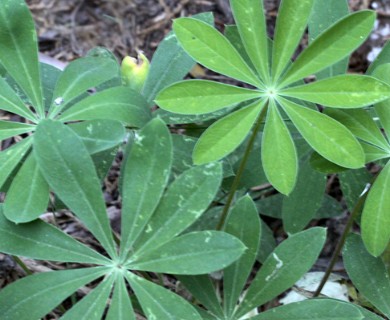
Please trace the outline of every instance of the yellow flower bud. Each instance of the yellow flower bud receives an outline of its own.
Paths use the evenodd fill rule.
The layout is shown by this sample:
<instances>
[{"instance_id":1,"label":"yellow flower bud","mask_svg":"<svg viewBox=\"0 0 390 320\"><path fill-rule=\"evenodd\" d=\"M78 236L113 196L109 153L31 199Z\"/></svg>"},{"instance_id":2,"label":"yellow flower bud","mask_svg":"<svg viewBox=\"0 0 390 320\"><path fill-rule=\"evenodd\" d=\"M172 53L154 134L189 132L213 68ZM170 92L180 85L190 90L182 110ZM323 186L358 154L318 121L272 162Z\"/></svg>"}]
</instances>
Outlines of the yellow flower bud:
<instances>
[{"instance_id":1,"label":"yellow flower bud","mask_svg":"<svg viewBox=\"0 0 390 320\"><path fill-rule=\"evenodd\" d=\"M148 73L149 73L150 63L146 56L140 52L137 59L133 58L134 57L126 56L123 60L121 66L121 72L123 84L135 90L140 91L145 83Z\"/></svg>"}]
</instances>

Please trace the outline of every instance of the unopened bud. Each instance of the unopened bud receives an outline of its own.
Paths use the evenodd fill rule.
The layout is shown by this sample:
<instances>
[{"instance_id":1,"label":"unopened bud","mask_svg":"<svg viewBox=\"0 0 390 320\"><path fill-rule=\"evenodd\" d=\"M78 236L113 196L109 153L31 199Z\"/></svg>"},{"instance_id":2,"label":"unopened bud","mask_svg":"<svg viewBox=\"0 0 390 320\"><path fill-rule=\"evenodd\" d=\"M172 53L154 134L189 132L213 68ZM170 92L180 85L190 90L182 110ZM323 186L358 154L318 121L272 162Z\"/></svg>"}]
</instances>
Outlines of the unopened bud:
<instances>
[{"instance_id":1,"label":"unopened bud","mask_svg":"<svg viewBox=\"0 0 390 320\"><path fill-rule=\"evenodd\" d=\"M150 63L146 56L142 53L138 53L138 59L132 58L134 57L126 56L123 60L121 66L121 72L123 84L137 91L141 91L142 88L147 78L150 66Z\"/></svg>"}]
</instances>

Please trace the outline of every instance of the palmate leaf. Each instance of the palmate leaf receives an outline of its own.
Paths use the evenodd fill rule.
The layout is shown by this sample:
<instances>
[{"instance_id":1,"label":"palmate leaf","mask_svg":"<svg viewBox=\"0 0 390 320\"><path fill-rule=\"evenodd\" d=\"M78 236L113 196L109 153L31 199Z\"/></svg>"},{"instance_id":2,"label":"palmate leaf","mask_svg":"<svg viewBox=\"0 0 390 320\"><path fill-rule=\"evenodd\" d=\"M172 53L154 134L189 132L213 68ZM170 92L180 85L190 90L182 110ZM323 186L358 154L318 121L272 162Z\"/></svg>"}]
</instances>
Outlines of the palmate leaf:
<instances>
[{"instance_id":1,"label":"palmate leaf","mask_svg":"<svg viewBox=\"0 0 390 320\"><path fill-rule=\"evenodd\" d=\"M314 0L302 0L298 1L290 0L283 0L280 6L276 23L274 40L272 54L272 79L277 80L283 72L290 60L292 55L296 49L306 28L306 27Z\"/></svg>"},{"instance_id":2,"label":"palmate leaf","mask_svg":"<svg viewBox=\"0 0 390 320\"><path fill-rule=\"evenodd\" d=\"M269 76L268 55L268 41L265 15L262 1L258 0L231 0L230 2L233 15L237 25L242 41L247 53L261 78L268 80Z\"/></svg>"},{"instance_id":3,"label":"palmate leaf","mask_svg":"<svg viewBox=\"0 0 390 320\"><path fill-rule=\"evenodd\" d=\"M357 48L365 41L372 29L375 21L375 13L372 11L364 10L349 15L336 23L319 36L301 53L285 74L282 81L282 86L286 86L296 81L322 70L346 57ZM359 88L365 89L364 85Z\"/></svg>"},{"instance_id":4,"label":"palmate leaf","mask_svg":"<svg viewBox=\"0 0 390 320\"><path fill-rule=\"evenodd\" d=\"M149 319L163 319L170 320L183 319L200 320L202 319L194 307L182 298L166 289L144 279L139 277L132 273L126 272L125 276L134 291L141 306L148 320Z\"/></svg>"},{"instance_id":5,"label":"palmate leaf","mask_svg":"<svg viewBox=\"0 0 390 320\"><path fill-rule=\"evenodd\" d=\"M263 94L259 91L247 89L225 84L212 81L200 80L188 80L186 81L180 82L168 87L160 92L156 99L156 103L165 110L180 114L203 114L213 112L236 104L245 101L261 97Z\"/></svg>"},{"instance_id":6,"label":"palmate leaf","mask_svg":"<svg viewBox=\"0 0 390 320\"><path fill-rule=\"evenodd\" d=\"M46 210L49 200L49 186L41 173L33 154L35 150L32 150L17 173L7 193L6 199L4 203L4 215L10 220L17 223L28 222L37 218Z\"/></svg>"},{"instance_id":7,"label":"palmate leaf","mask_svg":"<svg viewBox=\"0 0 390 320\"><path fill-rule=\"evenodd\" d=\"M3 66L24 92L27 96L40 117L44 117L44 112L42 92L38 59L38 54L37 37L33 20L28 8L24 0L3 0L0 6L0 41L1 45L0 50L0 61Z\"/></svg>"},{"instance_id":8,"label":"palmate leaf","mask_svg":"<svg viewBox=\"0 0 390 320\"><path fill-rule=\"evenodd\" d=\"M255 261L259 246L261 235L261 226L258 213L254 203L249 196L245 196L238 200L228 216L224 230L225 231L241 240L248 249L245 252L239 259L225 269L224 270L223 286L224 290L224 306L225 314L231 317L233 314L240 296L252 269Z\"/></svg>"},{"instance_id":9,"label":"palmate leaf","mask_svg":"<svg viewBox=\"0 0 390 320\"><path fill-rule=\"evenodd\" d=\"M219 120L212 124L202 135L195 146L193 153L193 159L195 164L202 164L221 159L234 150L242 143L250 131L265 103L264 101L257 101L246 107L242 108Z\"/></svg>"},{"instance_id":10,"label":"palmate leaf","mask_svg":"<svg viewBox=\"0 0 390 320\"><path fill-rule=\"evenodd\" d=\"M134 141L128 150L126 159L123 166L122 189L122 209L121 232L122 236L121 243L121 258L125 259L131 247L148 222L158 204L167 184L171 169L172 159L172 142L170 134L164 123L159 119L154 119L148 123L145 127L136 134Z\"/></svg>"},{"instance_id":11,"label":"palmate leaf","mask_svg":"<svg viewBox=\"0 0 390 320\"><path fill-rule=\"evenodd\" d=\"M249 319L254 320L298 320L296 319L305 320L361 320L366 319L357 306L351 303L330 299L312 299L294 303L274 308Z\"/></svg>"},{"instance_id":12,"label":"palmate leaf","mask_svg":"<svg viewBox=\"0 0 390 320\"><path fill-rule=\"evenodd\" d=\"M198 219L207 208L216 195L222 179L222 167L220 163L211 163L206 165L194 167L181 174L168 188L160 202L153 216L148 223L144 231L137 240L134 246L135 254L131 257L133 259L157 248L170 240L182 232Z\"/></svg>"},{"instance_id":13,"label":"palmate leaf","mask_svg":"<svg viewBox=\"0 0 390 320\"><path fill-rule=\"evenodd\" d=\"M50 120L43 120L38 124L34 140L34 154L41 172L50 186L56 194L82 221L101 243L112 258L116 256L111 230L106 212L105 204L101 192L100 181L97 176L92 160L85 146L79 137L69 128L62 123Z\"/></svg>"},{"instance_id":14,"label":"palmate leaf","mask_svg":"<svg viewBox=\"0 0 390 320\"><path fill-rule=\"evenodd\" d=\"M262 150L261 155L263 168L269 182L280 192L287 195L292 191L295 185L298 171L298 163L296 150L290 134L280 114L274 101L270 101L268 108L268 112L264 129L262 140Z\"/></svg>"},{"instance_id":15,"label":"palmate leaf","mask_svg":"<svg viewBox=\"0 0 390 320\"><path fill-rule=\"evenodd\" d=\"M379 256L386 248L390 240L390 198L389 194L390 186L390 160L379 174L370 190L365 203L362 215L361 225L362 231L362 237L367 250L375 257Z\"/></svg>"},{"instance_id":16,"label":"palmate leaf","mask_svg":"<svg viewBox=\"0 0 390 320\"><path fill-rule=\"evenodd\" d=\"M44 316L79 288L88 283L102 276L107 272L107 268L103 267L96 267L94 268L89 268L68 270L48 272L32 275L24 278L8 286L0 291L0 312L2 320L13 320L17 319L24 320L39 319Z\"/></svg>"},{"instance_id":17,"label":"palmate leaf","mask_svg":"<svg viewBox=\"0 0 390 320\"><path fill-rule=\"evenodd\" d=\"M341 75L311 83L305 85L283 89L280 93L280 95L304 100L320 104L328 107L345 108L357 108L365 106L385 100L390 97L390 87L383 82L379 81L373 77L357 75Z\"/></svg>"},{"instance_id":18,"label":"palmate leaf","mask_svg":"<svg viewBox=\"0 0 390 320\"><path fill-rule=\"evenodd\" d=\"M210 273L223 268L235 261L245 250L245 246L236 238L224 232L216 231L201 231L184 234L156 248L145 253L139 253L138 257L133 261L128 262L126 266L130 269L164 273L193 275Z\"/></svg>"},{"instance_id":19,"label":"palmate leaf","mask_svg":"<svg viewBox=\"0 0 390 320\"><path fill-rule=\"evenodd\" d=\"M174 20L173 29L180 43L187 53L198 62L211 70L253 85L257 87L264 87L261 81L253 72L233 46L225 37L214 28L206 23L192 18L181 18Z\"/></svg>"},{"instance_id":20,"label":"palmate leaf","mask_svg":"<svg viewBox=\"0 0 390 320\"><path fill-rule=\"evenodd\" d=\"M291 236L276 248L266 260L248 289L242 302L235 313L235 317L238 318L244 315L253 309L269 301L293 285L302 275L306 273L316 260L321 251L326 238L326 230L322 228L312 228Z\"/></svg>"},{"instance_id":21,"label":"palmate leaf","mask_svg":"<svg viewBox=\"0 0 390 320\"><path fill-rule=\"evenodd\" d=\"M303 137L309 144L312 148L325 158L343 167L352 168L358 168L363 167L365 160L364 154L361 145L347 128L339 123L335 120L319 112L301 106L291 101L279 97L279 101L284 110L297 128Z\"/></svg>"},{"instance_id":22,"label":"palmate leaf","mask_svg":"<svg viewBox=\"0 0 390 320\"><path fill-rule=\"evenodd\" d=\"M3 210L0 205L0 252L42 260L47 260L65 262L73 262L93 264L101 264L110 263L110 260L101 255L95 251L84 245L53 226L39 220L26 224L15 224L7 220L3 215Z\"/></svg>"},{"instance_id":23,"label":"palmate leaf","mask_svg":"<svg viewBox=\"0 0 390 320\"><path fill-rule=\"evenodd\" d=\"M14 136L34 131L35 127L34 125L10 121L6 121L0 120L0 141Z\"/></svg>"},{"instance_id":24,"label":"palmate leaf","mask_svg":"<svg viewBox=\"0 0 390 320\"><path fill-rule=\"evenodd\" d=\"M356 234L351 234L348 238L344 248L343 257L346 269L353 283L362 295L379 310L388 317L390 317L390 280L388 272L383 262L380 258L374 258L366 249L360 237Z\"/></svg>"}]
</instances>

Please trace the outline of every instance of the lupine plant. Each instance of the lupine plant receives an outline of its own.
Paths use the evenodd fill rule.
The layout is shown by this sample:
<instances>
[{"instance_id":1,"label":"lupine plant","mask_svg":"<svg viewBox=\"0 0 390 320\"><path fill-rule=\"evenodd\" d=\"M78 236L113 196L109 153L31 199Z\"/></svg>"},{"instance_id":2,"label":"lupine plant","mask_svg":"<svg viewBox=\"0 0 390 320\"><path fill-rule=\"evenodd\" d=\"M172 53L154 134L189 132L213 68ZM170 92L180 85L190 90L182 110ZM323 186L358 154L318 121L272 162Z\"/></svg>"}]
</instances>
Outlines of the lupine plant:
<instances>
[{"instance_id":1,"label":"lupine plant","mask_svg":"<svg viewBox=\"0 0 390 320\"><path fill-rule=\"evenodd\" d=\"M389 157L390 45L386 45L365 75L346 74L348 57L369 35L375 20L375 13L367 10L349 14L346 0L281 0L274 36L269 38L262 0L230 0L236 25L226 26L224 35L214 28L211 13L173 20L173 29L160 44L150 64L142 54L143 68L130 58L125 58L121 67L109 51L99 48L72 62L62 71L38 62L37 42L32 18L23 0L5 0L0 3L0 97L1 109L13 115L13 120L0 120L0 138L7 147L0 152L0 186L6 197L0 208L0 253L62 263L63 270L30 275L0 290L0 319L39 319L54 310L64 319L135 319L140 315L150 319L290 320L297 319L390 319L389 178ZM307 300L273 308L267 305L291 287L313 267L325 244L326 228L306 227L312 219L332 218L342 213L341 205L325 193L326 173L338 175L345 202L351 214L323 279L316 292L306 292ZM123 153L119 185L122 206L120 236L111 229L101 189L102 182L118 150ZM47 209L51 192L50 209L62 208L71 212L97 241L93 249L67 234L60 228L38 218ZM351 297L355 304L319 296L340 252L353 285ZM236 85L204 80L182 80L196 63L234 79ZM286 235L280 244L258 213L282 220ZM186 299L163 287L166 278L191 295L193 299ZM373 178L364 167L368 163L374 163L383 170ZM296 51L307 26L309 45ZM354 222L361 224L362 235L349 232ZM14 258L27 270L22 260Z\"/></svg>"}]
</instances>

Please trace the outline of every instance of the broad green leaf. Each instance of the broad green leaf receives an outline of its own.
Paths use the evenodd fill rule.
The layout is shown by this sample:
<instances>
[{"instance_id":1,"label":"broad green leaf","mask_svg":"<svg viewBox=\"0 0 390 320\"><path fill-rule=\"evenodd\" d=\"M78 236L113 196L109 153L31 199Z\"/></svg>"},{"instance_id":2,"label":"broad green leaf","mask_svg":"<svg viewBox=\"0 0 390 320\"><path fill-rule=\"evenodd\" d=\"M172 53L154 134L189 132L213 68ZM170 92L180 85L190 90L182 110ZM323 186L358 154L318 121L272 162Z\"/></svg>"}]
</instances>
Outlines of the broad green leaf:
<instances>
[{"instance_id":1,"label":"broad green leaf","mask_svg":"<svg viewBox=\"0 0 390 320\"><path fill-rule=\"evenodd\" d=\"M126 132L123 126L120 121L114 120L92 120L70 124L69 127L81 138L87 149L90 154L95 154L100 152L106 150L110 149L122 143L124 140Z\"/></svg>"},{"instance_id":2,"label":"broad green leaf","mask_svg":"<svg viewBox=\"0 0 390 320\"><path fill-rule=\"evenodd\" d=\"M289 304L268 310L250 319L253 320L328 320L363 320L365 318L358 308L353 304L331 299L311 299Z\"/></svg>"},{"instance_id":3,"label":"broad green leaf","mask_svg":"<svg viewBox=\"0 0 390 320\"><path fill-rule=\"evenodd\" d=\"M68 109L58 117L58 120L63 121L82 120L107 119L120 121L129 126L141 127L149 121L151 117L148 106L144 98L138 93L126 87L115 87L99 92L80 101Z\"/></svg>"},{"instance_id":4,"label":"broad green leaf","mask_svg":"<svg viewBox=\"0 0 390 320\"><path fill-rule=\"evenodd\" d=\"M365 153L366 163L373 162L381 159L385 159L390 157L390 144L386 151L381 148L377 147L373 145L362 141L361 144Z\"/></svg>"},{"instance_id":5,"label":"broad green leaf","mask_svg":"<svg viewBox=\"0 0 390 320\"><path fill-rule=\"evenodd\" d=\"M0 102L1 110L7 111L21 116L33 122L37 121L36 117L32 111L28 107L21 99L4 79L3 77L0 77ZM1 53L1 47L0 50Z\"/></svg>"},{"instance_id":6,"label":"broad green leaf","mask_svg":"<svg viewBox=\"0 0 390 320\"><path fill-rule=\"evenodd\" d=\"M56 67L52 65L41 62L40 61L41 77L43 92L44 105L45 111L48 111L51 105L51 103L53 99L53 93L58 79L62 72L62 70L61 70Z\"/></svg>"},{"instance_id":7,"label":"broad green leaf","mask_svg":"<svg viewBox=\"0 0 390 320\"><path fill-rule=\"evenodd\" d=\"M4 215L10 220L16 223L28 222L37 219L47 208L49 200L49 186L41 173L34 156L31 153L26 159L14 178L10 187L7 193L6 199L4 203Z\"/></svg>"},{"instance_id":8,"label":"broad green leaf","mask_svg":"<svg viewBox=\"0 0 390 320\"><path fill-rule=\"evenodd\" d=\"M117 275L112 297L109 309L107 315L105 319L108 320L136 320L131 301L127 290L125 281L121 273L117 273Z\"/></svg>"},{"instance_id":9,"label":"broad green leaf","mask_svg":"<svg viewBox=\"0 0 390 320\"><path fill-rule=\"evenodd\" d=\"M381 50L375 60L369 66L366 73L369 75L373 75L373 74L376 69L384 64L386 64L390 63L390 41L387 41L381 49Z\"/></svg>"},{"instance_id":10,"label":"broad green leaf","mask_svg":"<svg viewBox=\"0 0 390 320\"><path fill-rule=\"evenodd\" d=\"M44 110L38 58L38 54L37 37L33 20L28 8L24 0L2 0L0 7L0 41L1 45L0 52L0 61L3 66L24 92L27 96L36 110L40 117L44 117Z\"/></svg>"},{"instance_id":11,"label":"broad green leaf","mask_svg":"<svg viewBox=\"0 0 390 320\"><path fill-rule=\"evenodd\" d=\"M328 160L323 157L316 152L313 152L310 161L312 168L322 173L330 174L335 173L339 173L348 170L347 168L340 166L339 166Z\"/></svg>"},{"instance_id":12,"label":"broad green leaf","mask_svg":"<svg viewBox=\"0 0 390 320\"><path fill-rule=\"evenodd\" d=\"M102 195L100 181L97 176L92 160L86 148L80 138L69 128L59 122L48 120L44 120L39 123L34 138L34 154L41 172L55 193L80 219L101 243L112 258L116 256L110 225L106 212L105 203Z\"/></svg>"},{"instance_id":13,"label":"broad green leaf","mask_svg":"<svg viewBox=\"0 0 390 320\"><path fill-rule=\"evenodd\" d=\"M216 29L204 22L191 18L180 18L173 21L173 29L180 43L188 54L195 60L211 70L253 85L257 87L264 87L261 81L253 72L230 42L220 33Z\"/></svg>"},{"instance_id":14,"label":"broad green leaf","mask_svg":"<svg viewBox=\"0 0 390 320\"><path fill-rule=\"evenodd\" d=\"M32 138L26 138L19 142L4 150L0 152L0 187L2 187L11 173L16 168L18 164L24 157L27 153L32 143Z\"/></svg>"},{"instance_id":15,"label":"broad green leaf","mask_svg":"<svg viewBox=\"0 0 390 320\"><path fill-rule=\"evenodd\" d=\"M366 39L372 30L375 20L375 12L367 10L363 10L349 15L334 24L312 42L298 57L286 73L282 81L282 85L285 86L324 69L330 66L346 57L362 44ZM365 89L364 85L359 87Z\"/></svg>"},{"instance_id":16,"label":"broad green leaf","mask_svg":"<svg viewBox=\"0 0 390 320\"><path fill-rule=\"evenodd\" d=\"M6 219L3 215L3 210L0 205L0 252L42 260L48 260L66 262L73 262L93 264L104 264L111 261L68 235L55 227L40 220L37 220L27 224L15 224Z\"/></svg>"},{"instance_id":17,"label":"broad green leaf","mask_svg":"<svg viewBox=\"0 0 390 320\"><path fill-rule=\"evenodd\" d=\"M267 224L260 219L261 223L261 237L259 247L259 249L257 253L257 260L263 264L266 259L272 252L275 248L276 246L276 242L274 237L273 232Z\"/></svg>"},{"instance_id":18,"label":"broad green leaf","mask_svg":"<svg viewBox=\"0 0 390 320\"><path fill-rule=\"evenodd\" d=\"M262 139L262 144L261 157L264 170L268 180L279 192L288 195L293 189L295 185L298 171L298 163L296 150L290 134L279 112L275 103L272 100L269 104L267 116Z\"/></svg>"},{"instance_id":19,"label":"broad green leaf","mask_svg":"<svg viewBox=\"0 0 390 320\"><path fill-rule=\"evenodd\" d=\"M2 320L23 320L40 319L61 303L65 299L78 289L88 283L100 277L106 273L107 269L103 267L88 268L47 272L37 274L26 277L13 283L0 291L0 312Z\"/></svg>"},{"instance_id":20,"label":"broad green leaf","mask_svg":"<svg viewBox=\"0 0 390 320\"><path fill-rule=\"evenodd\" d=\"M224 319L224 314L218 297L216 287L215 289L212 281L208 275L187 276L183 275L174 275L186 288L193 296L196 299L209 311L220 319ZM211 319L215 319L213 316Z\"/></svg>"},{"instance_id":21,"label":"broad green leaf","mask_svg":"<svg viewBox=\"0 0 390 320\"><path fill-rule=\"evenodd\" d=\"M328 107L345 108L358 108L379 102L390 97L390 87L384 83L370 76L354 75L351 74L347 75L340 75L335 77L329 78L300 86L292 87L284 89L280 92L280 95L304 100L320 104Z\"/></svg>"},{"instance_id":22,"label":"broad green leaf","mask_svg":"<svg viewBox=\"0 0 390 320\"><path fill-rule=\"evenodd\" d=\"M269 301L293 285L304 274L312 267L323 247L326 237L326 229L315 227L293 235L279 245L266 260L252 282L243 300L236 313L236 317L242 316L256 307L260 306Z\"/></svg>"},{"instance_id":23,"label":"broad green leaf","mask_svg":"<svg viewBox=\"0 0 390 320\"><path fill-rule=\"evenodd\" d=\"M157 94L160 91L165 87L175 82L182 80L186 75L194 66L195 62L183 49L178 42L176 36L172 31L160 42L157 49L153 55L148 76L143 88L142 94L146 99L149 105L151 105ZM213 26L213 14L209 12L193 15L192 18L198 19L207 23Z\"/></svg>"},{"instance_id":24,"label":"broad green leaf","mask_svg":"<svg viewBox=\"0 0 390 320\"><path fill-rule=\"evenodd\" d=\"M83 93L86 93L88 89L93 88L102 83L111 79L118 75L119 71L119 66L112 58L84 57L75 60L69 63L58 79L53 94L53 99L49 114L50 116L54 111L55 115L75 98Z\"/></svg>"},{"instance_id":25,"label":"broad green leaf","mask_svg":"<svg viewBox=\"0 0 390 320\"><path fill-rule=\"evenodd\" d=\"M161 109L180 114L201 114L213 112L227 107L236 105L238 103L256 98L260 98L263 94L259 91L247 89L225 84L212 81L200 80L186 80L188 81L179 82L166 88L157 95L156 102Z\"/></svg>"},{"instance_id":26,"label":"broad green leaf","mask_svg":"<svg viewBox=\"0 0 390 320\"><path fill-rule=\"evenodd\" d=\"M269 79L268 50L268 41L266 25L266 20L262 1L256 0L231 0L230 2L233 15L239 31L242 41L247 53L261 78L267 80Z\"/></svg>"},{"instance_id":27,"label":"broad green leaf","mask_svg":"<svg viewBox=\"0 0 390 320\"><path fill-rule=\"evenodd\" d=\"M386 134L389 141L390 141L390 114L389 110L390 106L390 101L389 99L378 103L374 106L377 114L379 118L381 124ZM388 84L390 84L390 63L386 63L381 65L373 71L373 76L383 81ZM390 50L390 44L388 47L389 47Z\"/></svg>"},{"instance_id":28,"label":"broad green leaf","mask_svg":"<svg viewBox=\"0 0 390 320\"><path fill-rule=\"evenodd\" d=\"M302 0L298 1L290 0L282 0L278 13L276 23L272 56L272 78L275 80L279 79L289 62L299 43L306 28L314 0Z\"/></svg>"},{"instance_id":29,"label":"broad green leaf","mask_svg":"<svg viewBox=\"0 0 390 320\"><path fill-rule=\"evenodd\" d=\"M35 127L35 125L33 125L17 122L0 120L0 141L14 136L29 132L34 131Z\"/></svg>"},{"instance_id":30,"label":"broad green leaf","mask_svg":"<svg viewBox=\"0 0 390 320\"><path fill-rule=\"evenodd\" d=\"M224 231L240 239L247 248L247 249L239 259L225 269L224 270L223 286L224 290L224 305L225 315L232 316L236 307L237 303L248 278L252 270L258 250L261 236L261 226L258 212L252 199L248 196L244 196L236 202L227 219Z\"/></svg>"},{"instance_id":31,"label":"broad green leaf","mask_svg":"<svg viewBox=\"0 0 390 320\"><path fill-rule=\"evenodd\" d=\"M71 320L75 319L82 320L101 320L114 282L115 278L114 274L110 274L95 288L91 292L75 305L61 317L61 320Z\"/></svg>"},{"instance_id":32,"label":"broad green leaf","mask_svg":"<svg viewBox=\"0 0 390 320\"><path fill-rule=\"evenodd\" d=\"M301 106L285 99L279 98L281 105L303 137L315 151L330 161L335 163L340 166L350 168L358 168L363 167L365 160L364 154L361 145L347 128L335 120L319 112Z\"/></svg>"},{"instance_id":33,"label":"broad green leaf","mask_svg":"<svg viewBox=\"0 0 390 320\"><path fill-rule=\"evenodd\" d=\"M390 198L389 194L390 186L390 160L379 174L371 188L367 197L363 210L361 224L363 241L370 253L374 256L379 256L386 248L390 240Z\"/></svg>"},{"instance_id":34,"label":"broad green leaf","mask_svg":"<svg viewBox=\"0 0 390 320\"><path fill-rule=\"evenodd\" d=\"M360 237L356 234L351 234L346 242L343 253L343 260L347 271L353 283L362 295L380 311L390 319L390 278L385 266L381 258L375 258L366 249Z\"/></svg>"},{"instance_id":35,"label":"broad green leaf","mask_svg":"<svg viewBox=\"0 0 390 320\"><path fill-rule=\"evenodd\" d=\"M308 25L309 35L309 41L312 42L316 38L329 27L338 20L347 15L349 12L348 0L331 0L325 1L319 0L315 0L310 17ZM337 63L332 65L324 70L316 74L316 79L318 80L329 77L337 75L346 73L348 66L348 58L347 58Z\"/></svg>"},{"instance_id":36,"label":"broad green leaf","mask_svg":"<svg viewBox=\"0 0 390 320\"><path fill-rule=\"evenodd\" d=\"M328 115L338 121L344 125L357 137L362 140L386 150L390 151L390 147L380 130L377 126L375 122L371 117L366 110L360 109L343 110L333 109L328 108L325 112Z\"/></svg>"},{"instance_id":37,"label":"broad green leaf","mask_svg":"<svg viewBox=\"0 0 390 320\"><path fill-rule=\"evenodd\" d=\"M134 141L128 150L127 157L123 166L122 206L121 231L122 236L121 243L121 256L124 260L127 254L131 252L131 247L146 225L156 208L164 191L169 179L172 161L172 143L169 131L160 119L154 119L135 135Z\"/></svg>"},{"instance_id":38,"label":"broad green leaf","mask_svg":"<svg viewBox=\"0 0 390 320\"><path fill-rule=\"evenodd\" d=\"M159 246L154 250L150 250L145 253L139 253L138 257L134 261L130 261L125 265L132 270L140 270L163 273L193 275L210 273L224 268L240 257L245 250L245 247L240 240L224 232L218 231L201 231L184 234L174 239Z\"/></svg>"},{"instance_id":39,"label":"broad green leaf","mask_svg":"<svg viewBox=\"0 0 390 320\"><path fill-rule=\"evenodd\" d=\"M242 108L219 120L212 124L202 135L199 139L193 151L193 159L195 164L203 164L221 159L236 149L244 140L250 131L264 105L264 101L258 101L246 107Z\"/></svg>"},{"instance_id":40,"label":"broad green leaf","mask_svg":"<svg viewBox=\"0 0 390 320\"><path fill-rule=\"evenodd\" d=\"M321 206L326 186L326 182L327 180L325 175L312 169L308 160L300 162L298 178L295 188L291 194L283 199L282 216L284 229L289 233L295 233L301 231L315 216L317 211Z\"/></svg>"},{"instance_id":41,"label":"broad green leaf","mask_svg":"<svg viewBox=\"0 0 390 320\"><path fill-rule=\"evenodd\" d=\"M181 297L160 286L139 277L132 273L127 272L126 277L136 295L138 300L141 305L147 319L153 319L176 320L181 319L202 320L202 319L193 306Z\"/></svg>"},{"instance_id":42,"label":"broad green leaf","mask_svg":"<svg viewBox=\"0 0 390 320\"><path fill-rule=\"evenodd\" d=\"M168 188L154 214L134 246L136 253L133 259L144 254L148 251L153 250L167 242L190 226L194 222L198 219L207 208L216 195L222 179L222 169L220 163L211 163L206 165L194 167L186 171L177 178L174 181Z\"/></svg>"}]
</instances>

